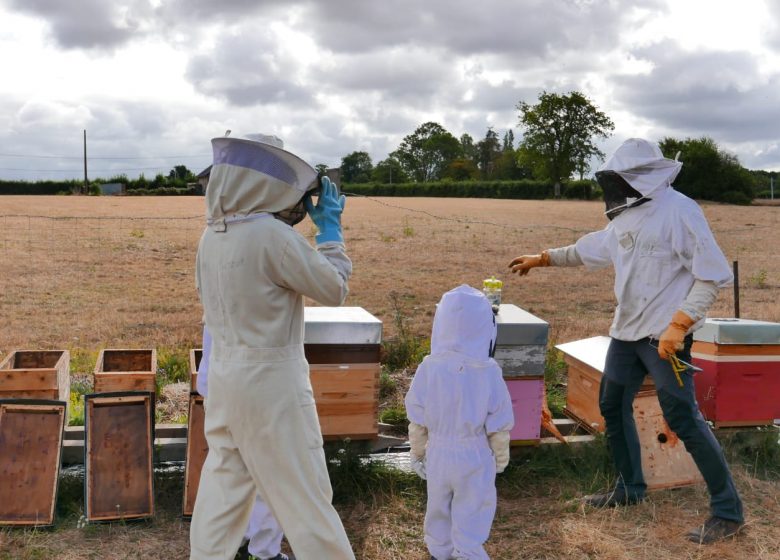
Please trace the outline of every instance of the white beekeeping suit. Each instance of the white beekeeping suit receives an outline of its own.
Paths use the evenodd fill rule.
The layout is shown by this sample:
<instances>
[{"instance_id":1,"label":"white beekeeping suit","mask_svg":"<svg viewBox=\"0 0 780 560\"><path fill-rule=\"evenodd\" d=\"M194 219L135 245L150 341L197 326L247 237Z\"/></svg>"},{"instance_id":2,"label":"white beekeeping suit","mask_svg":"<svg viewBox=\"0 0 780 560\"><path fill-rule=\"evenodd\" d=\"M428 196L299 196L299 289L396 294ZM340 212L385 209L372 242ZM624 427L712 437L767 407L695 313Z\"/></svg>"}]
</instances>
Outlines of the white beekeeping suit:
<instances>
[{"instance_id":1,"label":"white beekeeping suit","mask_svg":"<svg viewBox=\"0 0 780 560\"><path fill-rule=\"evenodd\" d=\"M244 537L248 540L248 552L256 558L263 560L279 558L281 553L281 543L284 535L282 530L270 509L261 497L257 494L250 518ZM196 383L198 393L207 400L208 392L208 367L211 350L211 337L208 329L204 326L202 341L202 353Z\"/></svg>"},{"instance_id":2,"label":"white beekeeping suit","mask_svg":"<svg viewBox=\"0 0 780 560\"><path fill-rule=\"evenodd\" d=\"M436 309L431 340L431 353L419 366L405 400L410 427L413 461L424 456L425 466L417 471L427 479L428 499L425 523L425 541L431 554L437 559L488 559L483 546L489 535L496 507L495 475L504 469L509 459L509 433L514 423L511 399L499 365L492 357L497 329L490 303L480 291L464 285L444 294Z\"/></svg>"},{"instance_id":3,"label":"white beekeeping suit","mask_svg":"<svg viewBox=\"0 0 780 560\"><path fill-rule=\"evenodd\" d=\"M209 450L202 472L191 528L191 559L232 560L247 526L256 494L260 494L281 526L298 560L352 560L354 556L340 520L331 503L332 491L326 467L322 438L303 348L303 296L307 296L323 305L336 306L344 303L351 266L344 247L339 218L345 204L327 178L321 181L322 189L315 207L309 202L305 207L319 229L316 250L286 222L301 205L307 191L316 186L316 171L296 156L264 141L222 137L212 140L214 160L206 195L208 224L198 245L196 280L204 312L205 324L212 336L205 429Z\"/></svg>"}]
</instances>

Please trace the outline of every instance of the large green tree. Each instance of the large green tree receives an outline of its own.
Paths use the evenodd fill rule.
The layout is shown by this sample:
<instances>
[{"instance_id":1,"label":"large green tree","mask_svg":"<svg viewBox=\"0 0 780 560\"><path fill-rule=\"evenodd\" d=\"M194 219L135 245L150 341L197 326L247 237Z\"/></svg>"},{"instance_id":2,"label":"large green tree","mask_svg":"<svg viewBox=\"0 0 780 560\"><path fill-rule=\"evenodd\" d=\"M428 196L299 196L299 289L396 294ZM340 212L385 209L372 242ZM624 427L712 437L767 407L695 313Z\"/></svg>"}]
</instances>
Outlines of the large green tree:
<instances>
[{"instance_id":1,"label":"large green tree","mask_svg":"<svg viewBox=\"0 0 780 560\"><path fill-rule=\"evenodd\" d=\"M755 180L749 171L741 166L737 157L719 148L715 141L708 137L677 139L666 137L658 144L666 157L673 158L679 153L683 165L680 173L674 183L676 189L692 198L742 204L748 204L754 197Z\"/></svg>"},{"instance_id":2,"label":"large green tree","mask_svg":"<svg viewBox=\"0 0 780 560\"><path fill-rule=\"evenodd\" d=\"M532 168L538 177L551 180L555 185L555 195L560 197L560 183L576 172L583 176L590 168L590 160L595 157L603 160L604 155L594 142L594 138L607 139L614 128L613 121L580 92L574 91L567 94L557 94L544 91L540 95L537 104L531 105L525 102L518 103L517 107L520 112L519 125L525 130L519 149L521 166L526 165Z\"/></svg>"},{"instance_id":3,"label":"large green tree","mask_svg":"<svg viewBox=\"0 0 780 560\"><path fill-rule=\"evenodd\" d=\"M372 181L379 183L395 184L408 182L408 178L399 161L392 156L377 163L373 170L371 177Z\"/></svg>"},{"instance_id":4,"label":"large green tree","mask_svg":"<svg viewBox=\"0 0 780 560\"><path fill-rule=\"evenodd\" d=\"M495 169L495 165L501 154L501 145L498 135L491 126L487 130L485 138L478 142L476 146L477 150L477 163L480 173L482 179L486 179L493 178Z\"/></svg>"},{"instance_id":5,"label":"large green tree","mask_svg":"<svg viewBox=\"0 0 780 560\"><path fill-rule=\"evenodd\" d=\"M462 151L460 141L440 125L434 122L428 122L421 125L411 134L405 137L399 148L389 155L398 160L406 174L413 180L417 182L423 182L441 179L450 163L461 155Z\"/></svg>"},{"instance_id":6,"label":"large green tree","mask_svg":"<svg viewBox=\"0 0 780 560\"><path fill-rule=\"evenodd\" d=\"M342 181L345 183L365 183L370 181L373 166L370 155L364 151L355 151L342 158L341 167Z\"/></svg>"}]
</instances>

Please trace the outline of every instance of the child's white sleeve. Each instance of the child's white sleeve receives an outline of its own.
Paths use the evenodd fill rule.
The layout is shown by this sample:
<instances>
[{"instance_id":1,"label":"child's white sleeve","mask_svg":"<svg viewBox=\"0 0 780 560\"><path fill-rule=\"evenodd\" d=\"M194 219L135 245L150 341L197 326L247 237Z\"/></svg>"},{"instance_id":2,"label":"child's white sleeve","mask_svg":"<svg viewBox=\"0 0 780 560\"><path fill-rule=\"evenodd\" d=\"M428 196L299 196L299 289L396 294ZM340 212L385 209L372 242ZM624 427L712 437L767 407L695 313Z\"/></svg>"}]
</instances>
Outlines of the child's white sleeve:
<instances>
[{"instance_id":1,"label":"child's white sleeve","mask_svg":"<svg viewBox=\"0 0 780 560\"><path fill-rule=\"evenodd\" d=\"M409 427L409 438L412 456L418 459L424 457L428 436L424 415L425 409L425 402L427 390L426 375L426 365L424 360L418 368L413 378L409 389L405 397L405 404L407 417L410 422Z\"/></svg>"}]
</instances>

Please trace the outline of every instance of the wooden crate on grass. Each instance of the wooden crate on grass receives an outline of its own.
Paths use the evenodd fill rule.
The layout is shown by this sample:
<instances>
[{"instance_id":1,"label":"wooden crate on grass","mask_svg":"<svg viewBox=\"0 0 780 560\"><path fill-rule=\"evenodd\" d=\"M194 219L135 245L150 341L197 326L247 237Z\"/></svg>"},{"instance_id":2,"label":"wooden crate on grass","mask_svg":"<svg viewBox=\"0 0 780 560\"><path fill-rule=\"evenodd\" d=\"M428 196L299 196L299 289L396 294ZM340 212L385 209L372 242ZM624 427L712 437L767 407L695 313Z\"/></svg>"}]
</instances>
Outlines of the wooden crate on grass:
<instances>
[{"instance_id":1,"label":"wooden crate on grass","mask_svg":"<svg viewBox=\"0 0 780 560\"><path fill-rule=\"evenodd\" d=\"M153 480L154 394L146 392L120 392L85 395L85 501L86 517L88 521L128 520L154 516Z\"/></svg>"},{"instance_id":2,"label":"wooden crate on grass","mask_svg":"<svg viewBox=\"0 0 780 560\"><path fill-rule=\"evenodd\" d=\"M94 370L94 392L99 393L133 391L146 391L154 393L156 389L156 377L157 361L155 349L142 349L138 350L124 349L105 349L100 351Z\"/></svg>"},{"instance_id":3,"label":"wooden crate on grass","mask_svg":"<svg viewBox=\"0 0 780 560\"><path fill-rule=\"evenodd\" d=\"M649 490L677 487L702 482L701 474L683 444L664 419L652 378L648 375L634 398L634 417L641 448L642 470ZM610 337L600 336L562 344L556 347L563 352L568 369L567 402L564 412L591 433L605 432L605 424L599 408L599 391Z\"/></svg>"},{"instance_id":4,"label":"wooden crate on grass","mask_svg":"<svg viewBox=\"0 0 780 560\"><path fill-rule=\"evenodd\" d=\"M54 524L55 510L66 408L66 403L62 401L25 399L21 400L0 400L0 525L11 526L48 526Z\"/></svg>"},{"instance_id":5,"label":"wooden crate on grass","mask_svg":"<svg viewBox=\"0 0 780 560\"><path fill-rule=\"evenodd\" d=\"M69 362L70 358L69 352L65 350L50 350L46 351L32 350L14 350L0 364L0 399L12 399L23 398L68 401L70 390Z\"/></svg>"},{"instance_id":6,"label":"wooden crate on grass","mask_svg":"<svg viewBox=\"0 0 780 560\"><path fill-rule=\"evenodd\" d=\"M183 497L183 517L192 517L203 465L208 453L208 447L204 432L205 411L203 404L204 398L196 393L190 393L187 433L188 437L185 464L185 483Z\"/></svg>"}]
</instances>

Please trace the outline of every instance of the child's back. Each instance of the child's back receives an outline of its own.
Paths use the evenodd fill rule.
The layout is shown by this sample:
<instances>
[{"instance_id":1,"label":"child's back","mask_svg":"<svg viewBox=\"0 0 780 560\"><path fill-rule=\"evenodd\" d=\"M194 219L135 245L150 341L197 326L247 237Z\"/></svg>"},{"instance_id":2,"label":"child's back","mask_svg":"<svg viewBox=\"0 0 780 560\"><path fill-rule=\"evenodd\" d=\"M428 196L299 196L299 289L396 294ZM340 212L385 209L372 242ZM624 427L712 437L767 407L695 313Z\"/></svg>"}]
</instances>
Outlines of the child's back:
<instances>
[{"instance_id":1,"label":"child's back","mask_svg":"<svg viewBox=\"0 0 780 560\"><path fill-rule=\"evenodd\" d=\"M489 303L481 292L464 285L445 294L436 310L431 341L431 354L420 364L406 398L407 414L409 418L413 460L417 460L418 472L428 477L428 503L425 525L425 540L432 555L440 560L451 558L488 558L482 546L489 534L496 506L495 473L503 469L508 459L508 433L513 424L511 400L499 366L492 357L496 336L495 318Z\"/></svg>"}]
</instances>

